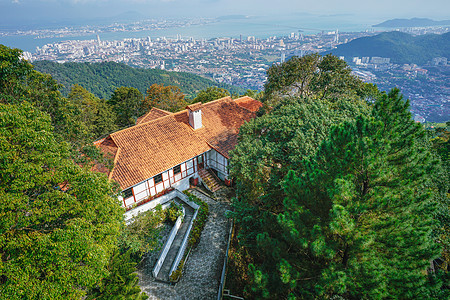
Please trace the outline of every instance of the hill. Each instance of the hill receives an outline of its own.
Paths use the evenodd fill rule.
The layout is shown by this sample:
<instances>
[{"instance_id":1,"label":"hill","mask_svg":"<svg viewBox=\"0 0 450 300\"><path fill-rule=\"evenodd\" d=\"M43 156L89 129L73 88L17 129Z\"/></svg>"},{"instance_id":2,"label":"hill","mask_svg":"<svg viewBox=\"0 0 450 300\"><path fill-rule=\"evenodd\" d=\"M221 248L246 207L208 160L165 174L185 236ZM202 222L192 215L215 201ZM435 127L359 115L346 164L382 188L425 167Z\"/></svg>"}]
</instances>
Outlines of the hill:
<instances>
[{"instance_id":1,"label":"hill","mask_svg":"<svg viewBox=\"0 0 450 300\"><path fill-rule=\"evenodd\" d=\"M177 85L188 98L193 98L198 91L211 86L216 86L227 89L232 93L244 94L245 90L239 87L232 86L218 83L200 76L183 72L172 72L160 70L135 68L126 65L113 62L91 63L66 63L60 64L55 62L45 61L37 61L33 63L37 71L50 74L64 87L61 90L63 94L67 96L73 84L79 84L98 97L108 99L116 88L123 86L136 88L144 94L152 84Z\"/></svg>"},{"instance_id":2,"label":"hill","mask_svg":"<svg viewBox=\"0 0 450 300\"><path fill-rule=\"evenodd\" d=\"M400 27L420 27L435 26L450 25L450 20L448 20L436 21L431 19L425 18L412 18L410 19L393 19L385 21L379 24L374 25L371 27L397 28Z\"/></svg>"},{"instance_id":3,"label":"hill","mask_svg":"<svg viewBox=\"0 0 450 300\"><path fill-rule=\"evenodd\" d=\"M337 56L344 56L347 61L355 56L362 57L371 57L375 56L391 58L391 63L406 64L414 63L420 65L425 64L435 57L446 57L450 60L450 32L441 35L433 34L414 36L401 32L394 31L392 32L385 32L375 36L359 38L345 44L340 45L335 49L326 52L324 54L331 53Z\"/></svg>"}]
</instances>

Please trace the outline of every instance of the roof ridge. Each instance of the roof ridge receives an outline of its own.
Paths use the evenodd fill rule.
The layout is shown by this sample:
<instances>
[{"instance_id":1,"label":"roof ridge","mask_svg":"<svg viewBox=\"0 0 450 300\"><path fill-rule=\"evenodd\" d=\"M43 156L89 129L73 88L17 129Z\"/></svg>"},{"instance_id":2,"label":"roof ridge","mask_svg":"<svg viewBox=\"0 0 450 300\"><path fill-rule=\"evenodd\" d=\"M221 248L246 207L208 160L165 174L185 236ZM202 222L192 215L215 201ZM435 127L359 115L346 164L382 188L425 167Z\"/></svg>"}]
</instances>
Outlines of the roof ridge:
<instances>
[{"instance_id":1,"label":"roof ridge","mask_svg":"<svg viewBox=\"0 0 450 300\"><path fill-rule=\"evenodd\" d=\"M157 110L158 110L165 113L170 114L174 114L172 112L165 110L155 107L152 107L150 111L149 112L154 109Z\"/></svg>"},{"instance_id":2,"label":"roof ridge","mask_svg":"<svg viewBox=\"0 0 450 300\"><path fill-rule=\"evenodd\" d=\"M185 109L174 113L170 113L169 115L159 117L159 118L154 119L147 122L140 123L135 125L118 131L110 134L112 137L113 133L115 135L118 133L122 133L128 130L133 129L137 127L152 123L158 120L169 117L173 117L180 114L189 112L188 111L188 109ZM216 103L220 101L229 100L233 100L230 95L216 100L205 103L203 106L208 105L208 106L212 104Z\"/></svg>"},{"instance_id":3,"label":"roof ridge","mask_svg":"<svg viewBox=\"0 0 450 300\"><path fill-rule=\"evenodd\" d=\"M232 96L227 96L225 97L224 97L211 101L204 103L203 106L204 106L208 105L213 104L219 101L230 100L234 100L230 97Z\"/></svg>"},{"instance_id":4,"label":"roof ridge","mask_svg":"<svg viewBox=\"0 0 450 300\"><path fill-rule=\"evenodd\" d=\"M146 122L144 122L147 117L153 112L155 111L165 113L167 115L173 114L173 113L156 107L152 107L149 111L142 116L138 118L135 125L141 124ZM158 118L160 118L159 116ZM150 121L146 121L148 122Z\"/></svg>"},{"instance_id":5,"label":"roof ridge","mask_svg":"<svg viewBox=\"0 0 450 300\"><path fill-rule=\"evenodd\" d=\"M187 109L184 110L176 113L172 113L168 115L162 116L158 118L151 120L147 122L140 123L132 126L115 132L110 134L111 136L120 133L142 126L149 124L162 119L170 117L175 117L173 116L177 115L182 112L186 112L187 114Z\"/></svg>"}]
</instances>

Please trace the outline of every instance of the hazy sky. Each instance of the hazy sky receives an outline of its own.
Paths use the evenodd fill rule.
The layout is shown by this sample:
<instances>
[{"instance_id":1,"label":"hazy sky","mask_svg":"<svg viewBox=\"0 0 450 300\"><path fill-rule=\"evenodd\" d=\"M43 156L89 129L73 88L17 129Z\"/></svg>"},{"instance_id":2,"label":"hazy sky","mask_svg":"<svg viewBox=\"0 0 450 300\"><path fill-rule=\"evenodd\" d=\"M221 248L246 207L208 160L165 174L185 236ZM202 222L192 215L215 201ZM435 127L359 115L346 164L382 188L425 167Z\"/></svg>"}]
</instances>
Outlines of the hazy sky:
<instances>
[{"instance_id":1,"label":"hazy sky","mask_svg":"<svg viewBox=\"0 0 450 300\"><path fill-rule=\"evenodd\" d=\"M271 14L294 13L333 14L349 14L349 19L354 15L359 17L366 16L382 20L393 18L427 17L439 20L450 18L450 0L373 0L369 1L361 0L0 0L0 26L20 22L38 22L44 20L48 22L72 19L90 19L114 16L127 11L135 11L145 16L158 17L181 16L217 16L233 14L267 15Z\"/></svg>"}]
</instances>

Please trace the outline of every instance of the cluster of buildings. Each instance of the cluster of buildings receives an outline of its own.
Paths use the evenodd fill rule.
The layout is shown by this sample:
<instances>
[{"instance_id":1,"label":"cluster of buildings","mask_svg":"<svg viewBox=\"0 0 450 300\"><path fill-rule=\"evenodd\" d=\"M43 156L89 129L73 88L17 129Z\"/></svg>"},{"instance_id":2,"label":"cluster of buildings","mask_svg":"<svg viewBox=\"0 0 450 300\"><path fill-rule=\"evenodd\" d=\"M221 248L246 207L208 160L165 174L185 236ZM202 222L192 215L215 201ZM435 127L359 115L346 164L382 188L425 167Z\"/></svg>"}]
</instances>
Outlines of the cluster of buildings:
<instances>
[{"instance_id":1,"label":"cluster of buildings","mask_svg":"<svg viewBox=\"0 0 450 300\"><path fill-rule=\"evenodd\" d=\"M428 64L421 66L414 64L395 64L391 63L389 58L371 57L354 57L351 64L353 69L353 73L366 82L375 83L379 89L387 91L394 87L400 88L404 97L410 100L411 110L416 120L422 122L447 122L450 115L450 87L448 83L450 80L450 68L445 57L437 57L432 59Z\"/></svg>"},{"instance_id":2,"label":"cluster of buildings","mask_svg":"<svg viewBox=\"0 0 450 300\"><path fill-rule=\"evenodd\" d=\"M114 41L101 40L99 36L93 40L72 40L45 45L37 48L35 53L25 53L24 56L31 61L40 60L48 60L62 62L91 62L114 61L144 68L153 68L188 72L211 78L218 82L236 85L246 88L255 89L262 89L266 78L266 70L275 62L281 62L293 55L301 56L308 53L319 52L331 49L337 45L358 37L374 33L340 33L336 30L331 32L324 32L314 35L304 35L299 32L292 32L288 37L271 37L264 39L260 39L250 36L235 38L196 39L182 37L178 35L174 38L161 37L157 38L132 38Z\"/></svg>"}]
</instances>

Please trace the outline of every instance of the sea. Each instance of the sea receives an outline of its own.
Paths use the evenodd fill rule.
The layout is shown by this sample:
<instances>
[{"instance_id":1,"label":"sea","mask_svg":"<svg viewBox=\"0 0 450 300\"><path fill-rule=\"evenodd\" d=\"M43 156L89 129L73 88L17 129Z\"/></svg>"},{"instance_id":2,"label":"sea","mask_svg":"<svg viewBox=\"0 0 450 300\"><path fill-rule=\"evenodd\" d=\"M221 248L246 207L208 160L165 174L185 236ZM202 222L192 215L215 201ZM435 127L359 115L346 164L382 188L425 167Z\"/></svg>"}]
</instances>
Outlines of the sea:
<instances>
[{"instance_id":1,"label":"sea","mask_svg":"<svg viewBox=\"0 0 450 300\"><path fill-rule=\"evenodd\" d=\"M160 37L173 38L180 36L183 38L206 39L226 37L233 38L246 38L250 36L261 39L274 36L281 37L290 35L292 33L298 33L306 35L332 31L347 32L373 31L372 25L382 22L384 19L363 17L349 14L329 15L314 15L305 13L301 14L296 14L292 14L272 16L234 16L222 18L217 18L214 22L205 24L161 29L126 32L102 32L98 33L101 40L122 40L126 38L140 38L151 37L152 39ZM91 35L54 37L44 38L39 38L34 35L22 35L0 36L0 44L34 53L37 47L41 47L46 44L59 42L69 40L85 40L96 39L96 34Z\"/></svg>"}]
</instances>

